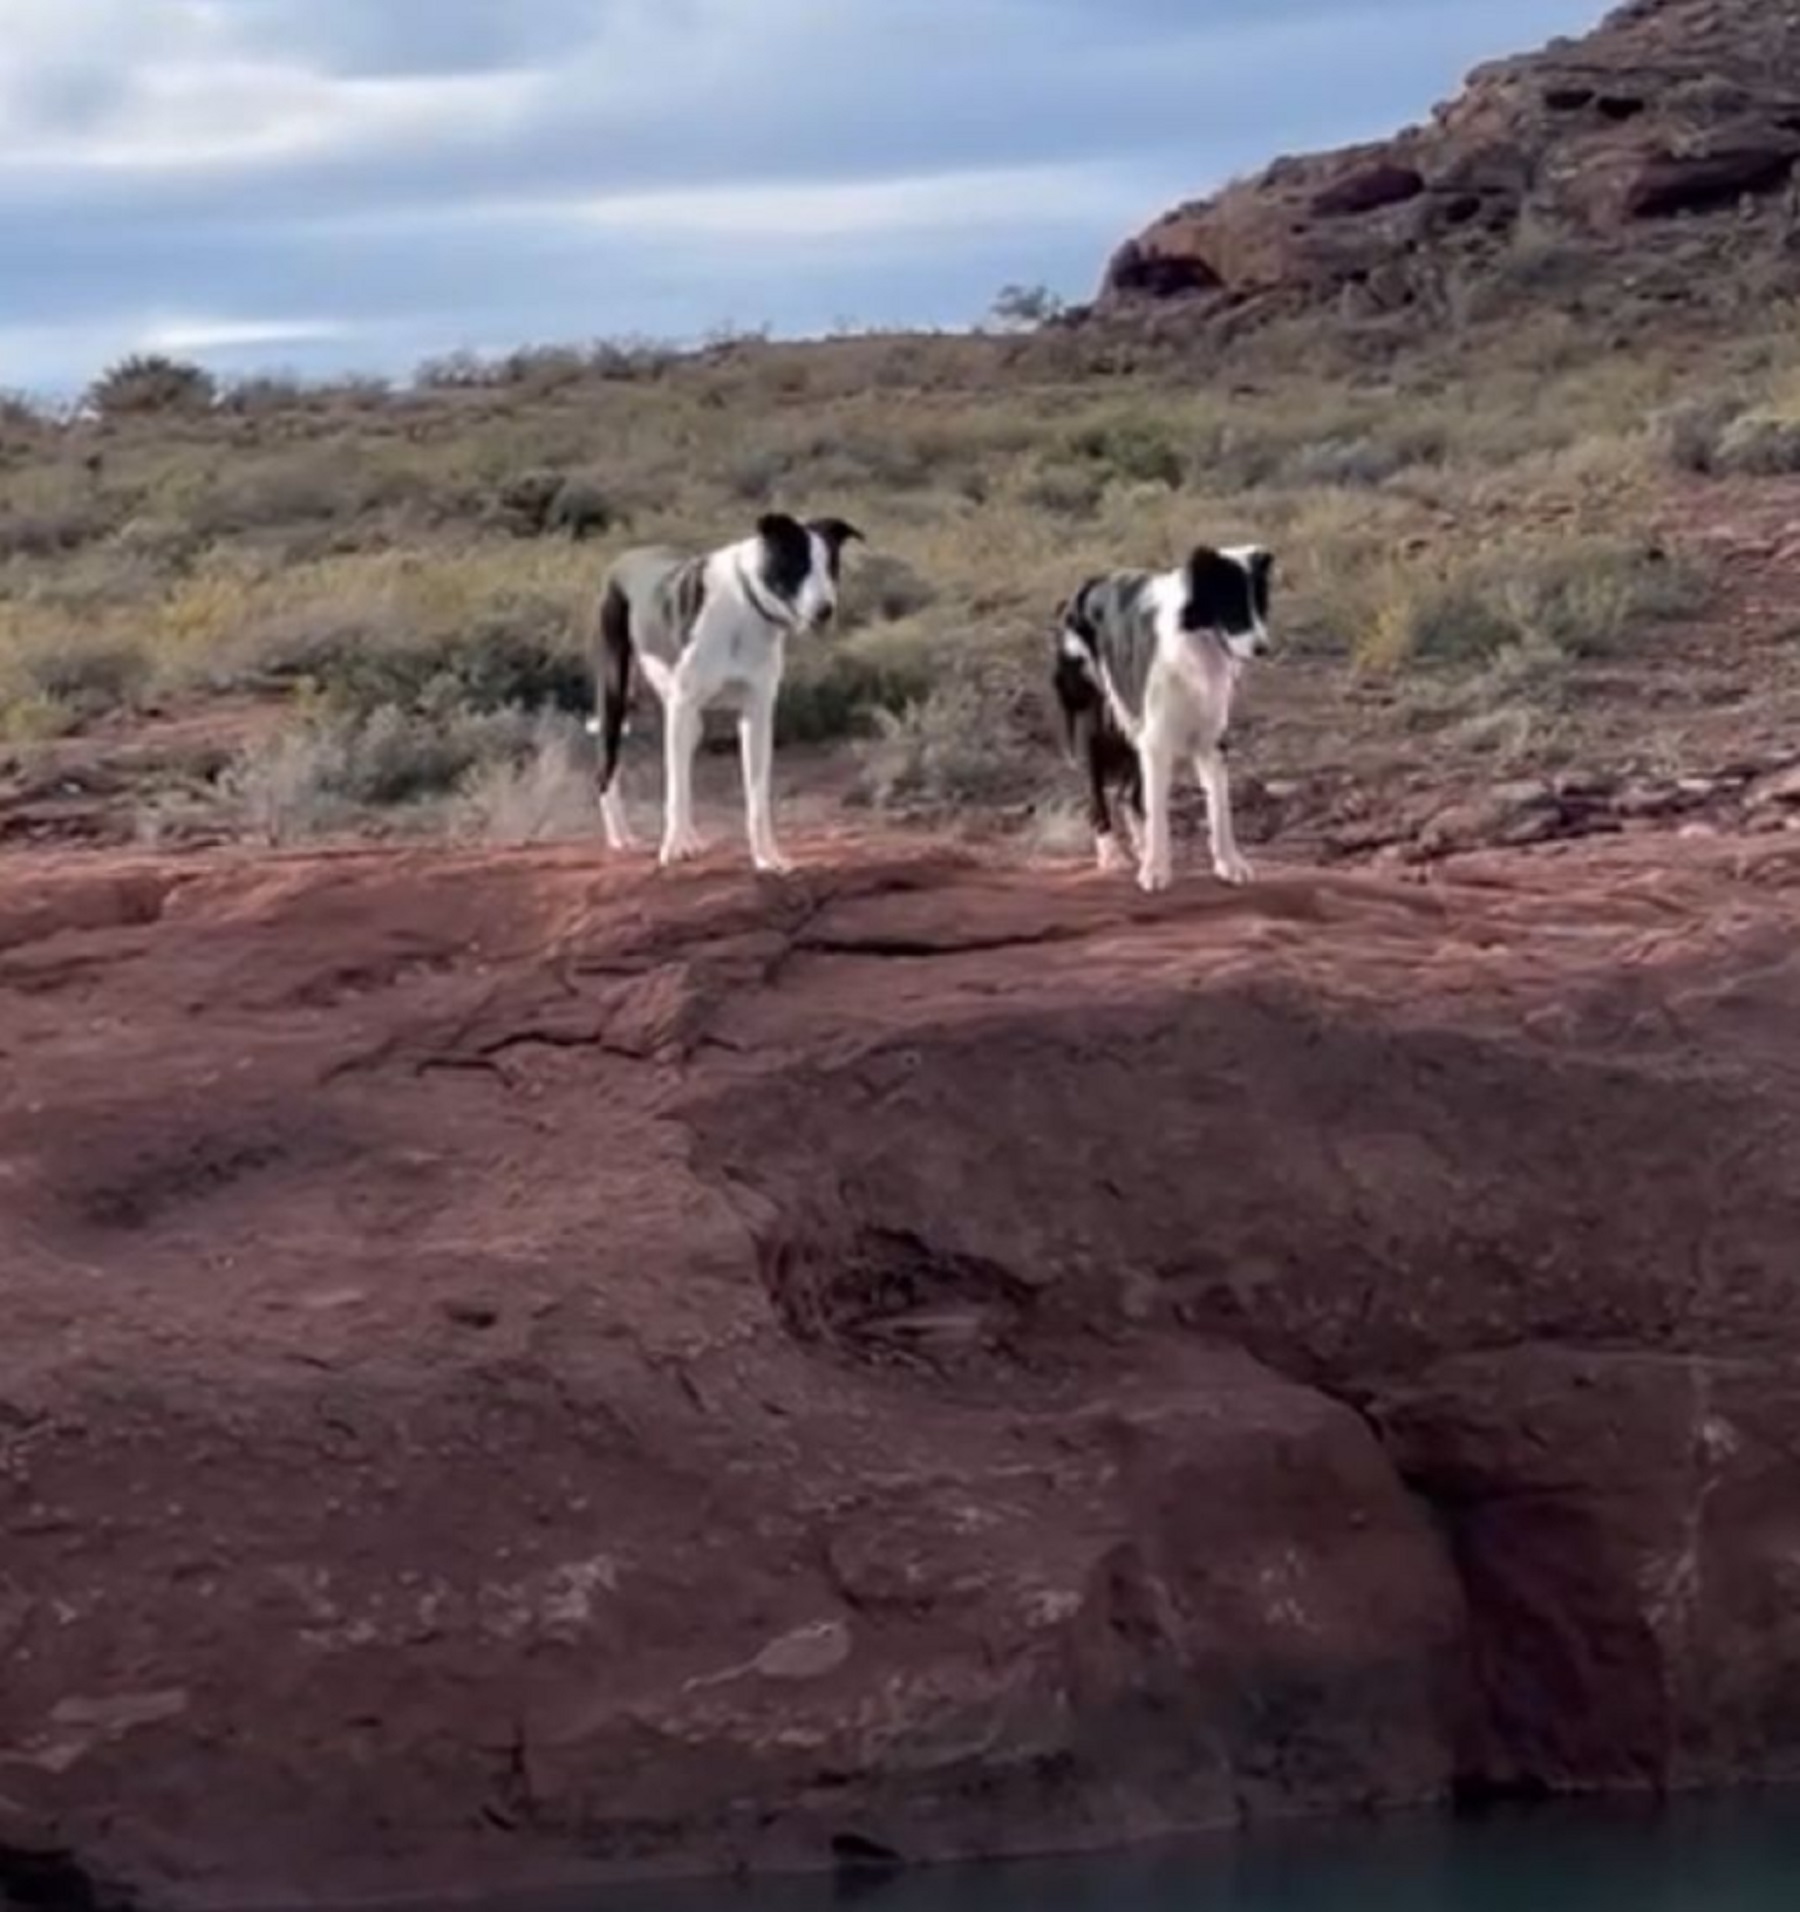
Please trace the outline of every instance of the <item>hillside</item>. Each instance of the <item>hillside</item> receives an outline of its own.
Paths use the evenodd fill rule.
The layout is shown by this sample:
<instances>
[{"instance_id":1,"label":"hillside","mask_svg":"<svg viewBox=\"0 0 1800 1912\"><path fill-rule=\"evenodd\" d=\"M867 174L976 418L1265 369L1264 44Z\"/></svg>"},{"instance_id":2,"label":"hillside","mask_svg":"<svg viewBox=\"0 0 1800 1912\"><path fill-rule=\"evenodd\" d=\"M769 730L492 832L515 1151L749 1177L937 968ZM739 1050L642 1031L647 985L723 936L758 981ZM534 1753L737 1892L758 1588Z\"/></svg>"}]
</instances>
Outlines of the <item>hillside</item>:
<instances>
[{"instance_id":1,"label":"hillside","mask_svg":"<svg viewBox=\"0 0 1800 1912\"><path fill-rule=\"evenodd\" d=\"M1293 1814L1800 1780L1800 1634L1794 1625L1800 1148L1800 334L1786 305L1785 190L1729 154L1782 154L1800 7L1669 1L1623 9L1592 40L1490 68L1430 126L1353 154L1286 161L1128 246L1094 310L1020 335L724 341L687 357L618 342L430 366L410 385L217 383L169 362L113 367L75 415L0 401L0 1885L0 1902L186 1912L533 1888L668 1870L871 1867L1276 1823ZM704 766L711 858L668 875L603 850L582 727L587 622L606 557L630 539L720 539L771 503L856 519L845 628L795 660L777 766L791 881L747 874L730 759ZM1248 680L1233 775L1262 881L1227 892L1188 854L1167 897L1095 874L1043 694L1049 612L1087 569L1172 559L1198 536L1276 548L1278 652ZM625 787L645 823L657 798L654 721L639 724Z\"/></svg>"},{"instance_id":2,"label":"hillside","mask_svg":"<svg viewBox=\"0 0 1800 1912\"><path fill-rule=\"evenodd\" d=\"M1346 315L1419 311L1439 317L1561 303L1605 328L1637 325L1682 307L1728 314L1733 302L1791 293L1800 263L1800 9L1789 0L1632 0L1589 35L1484 67L1426 123L1348 150L1276 160L1258 176L1171 212L1119 248L1104 277L1102 308L1124 312L1169 300L1265 312L1330 301Z\"/></svg>"}]
</instances>

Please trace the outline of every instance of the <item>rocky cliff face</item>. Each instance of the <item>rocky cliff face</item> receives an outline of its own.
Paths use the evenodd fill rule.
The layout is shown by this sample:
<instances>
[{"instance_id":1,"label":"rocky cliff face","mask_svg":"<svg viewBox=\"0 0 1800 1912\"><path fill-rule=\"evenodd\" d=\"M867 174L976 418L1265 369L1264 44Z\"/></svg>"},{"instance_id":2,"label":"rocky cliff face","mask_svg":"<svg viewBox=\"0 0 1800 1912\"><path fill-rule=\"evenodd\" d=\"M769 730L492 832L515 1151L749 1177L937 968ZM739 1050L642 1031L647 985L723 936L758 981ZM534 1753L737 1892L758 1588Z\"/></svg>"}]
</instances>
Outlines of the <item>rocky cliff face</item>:
<instances>
[{"instance_id":1,"label":"rocky cliff face","mask_svg":"<svg viewBox=\"0 0 1800 1912\"><path fill-rule=\"evenodd\" d=\"M1231 302L1341 297L1357 310L1440 303L1528 255L1560 247L1573 280L1585 255L1597 280L1620 270L1654 271L1676 259L1692 268L1709 255L1741 257L1758 242L1780 251L1796 227L1795 168L1800 156L1800 5L1794 0L1637 0L1614 11L1592 35L1478 69L1458 98L1390 140L1315 156L1279 159L1254 179L1173 211L1121 247L1106 270L1101 305L1116 311L1176 298ZM1693 287L1676 271L1666 281L1671 298Z\"/></svg>"},{"instance_id":2,"label":"rocky cliff face","mask_svg":"<svg viewBox=\"0 0 1800 1912\"><path fill-rule=\"evenodd\" d=\"M1800 1775L1800 1055L1800 854L1784 834L1706 844L1667 837L1477 857L1422 882L1278 872L1240 895L1195 878L1155 904L1092 876L904 856L878 843L782 886L715 869L663 882L568 852L17 860L0 880L0 1885L72 1905L94 1876L128 1881L151 1909L534 1883L611 1871L987 1854L1493 1791L1665 1787Z\"/></svg>"}]
</instances>

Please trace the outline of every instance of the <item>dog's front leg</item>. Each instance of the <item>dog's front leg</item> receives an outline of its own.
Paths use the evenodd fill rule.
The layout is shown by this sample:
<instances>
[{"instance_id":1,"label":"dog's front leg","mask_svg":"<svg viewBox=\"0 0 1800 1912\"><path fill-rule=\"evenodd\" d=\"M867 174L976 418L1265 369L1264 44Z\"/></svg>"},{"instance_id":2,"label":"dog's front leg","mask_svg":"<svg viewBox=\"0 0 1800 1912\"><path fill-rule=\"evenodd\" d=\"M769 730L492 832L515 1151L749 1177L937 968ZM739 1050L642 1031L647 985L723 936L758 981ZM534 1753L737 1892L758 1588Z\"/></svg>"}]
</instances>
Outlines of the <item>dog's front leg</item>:
<instances>
[{"instance_id":1,"label":"dog's front leg","mask_svg":"<svg viewBox=\"0 0 1800 1912\"><path fill-rule=\"evenodd\" d=\"M1229 777L1223 752L1216 742L1195 754L1194 769L1206 797L1212 859L1215 872L1221 881L1236 886L1252 881L1253 871L1237 845L1231 808Z\"/></svg>"},{"instance_id":2,"label":"dog's front leg","mask_svg":"<svg viewBox=\"0 0 1800 1912\"><path fill-rule=\"evenodd\" d=\"M779 850L775 839L772 802L772 777L775 707L773 695L756 694L747 704L739 720L739 738L749 850L756 870L777 875L790 873L795 865Z\"/></svg>"},{"instance_id":3,"label":"dog's front leg","mask_svg":"<svg viewBox=\"0 0 1800 1912\"><path fill-rule=\"evenodd\" d=\"M694 826L692 811L692 768L701 733L701 709L687 689L677 686L668 697L665 718L665 825L659 860L663 867L700 854L705 848Z\"/></svg>"},{"instance_id":4,"label":"dog's front leg","mask_svg":"<svg viewBox=\"0 0 1800 1912\"><path fill-rule=\"evenodd\" d=\"M1138 887L1149 893L1167 889L1172 881L1172 853L1170 811L1174 760L1164 740L1148 724L1139 745L1144 814Z\"/></svg>"}]
</instances>

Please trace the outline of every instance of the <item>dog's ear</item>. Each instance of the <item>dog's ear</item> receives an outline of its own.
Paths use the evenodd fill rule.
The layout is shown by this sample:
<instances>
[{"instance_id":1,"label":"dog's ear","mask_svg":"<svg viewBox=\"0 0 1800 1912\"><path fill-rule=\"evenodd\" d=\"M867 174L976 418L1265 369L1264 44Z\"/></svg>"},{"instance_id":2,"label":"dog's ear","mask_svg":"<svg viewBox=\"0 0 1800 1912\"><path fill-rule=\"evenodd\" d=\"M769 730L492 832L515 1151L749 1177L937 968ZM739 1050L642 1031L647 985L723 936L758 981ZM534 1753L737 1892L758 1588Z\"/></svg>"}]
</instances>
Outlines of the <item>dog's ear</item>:
<instances>
[{"instance_id":1,"label":"dog's ear","mask_svg":"<svg viewBox=\"0 0 1800 1912\"><path fill-rule=\"evenodd\" d=\"M1275 555L1268 548L1256 545L1246 553L1246 564L1250 581L1252 607L1258 621L1266 622L1270 612L1271 587L1276 567Z\"/></svg>"},{"instance_id":2,"label":"dog's ear","mask_svg":"<svg viewBox=\"0 0 1800 1912\"><path fill-rule=\"evenodd\" d=\"M808 530L796 519L784 512L765 513L758 521L757 531L762 551L761 567L764 580L779 597L791 598L800 590L812 565L814 548Z\"/></svg>"},{"instance_id":3,"label":"dog's ear","mask_svg":"<svg viewBox=\"0 0 1800 1912\"><path fill-rule=\"evenodd\" d=\"M825 542L834 564L838 561L846 544L853 541L868 542L859 527L839 517L827 517L809 521L808 528Z\"/></svg>"},{"instance_id":4,"label":"dog's ear","mask_svg":"<svg viewBox=\"0 0 1800 1912\"><path fill-rule=\"evenodd\" d=\"M1219 628L1227 621L1233 596L1243 594L1245 574L1216 548L1207 544L1197 544L1190 552L1183 570L1185 590L1180 620L1183 629L1192 632Z\"/></svg>"}]
</instances>

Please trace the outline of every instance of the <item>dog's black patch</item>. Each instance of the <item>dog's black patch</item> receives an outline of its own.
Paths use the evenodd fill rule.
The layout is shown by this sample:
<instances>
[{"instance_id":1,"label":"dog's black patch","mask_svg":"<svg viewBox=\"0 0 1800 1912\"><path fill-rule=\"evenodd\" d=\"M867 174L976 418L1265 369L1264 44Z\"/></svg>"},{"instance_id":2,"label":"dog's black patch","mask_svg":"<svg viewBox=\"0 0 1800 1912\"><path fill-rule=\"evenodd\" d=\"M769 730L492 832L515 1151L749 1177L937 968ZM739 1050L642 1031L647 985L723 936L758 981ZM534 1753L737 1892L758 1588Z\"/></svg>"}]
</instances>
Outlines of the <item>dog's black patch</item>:
<instances>
[{"instance_id":1,"label":"dog's black patch","mask_svg":"<svg viewBox=\"0 0 1800 1912\"><path fill-rule=\"evenodd\" d=\"M1208 546L1199 546L1191 553L1185 567L1185 593L1180 619L1182 629L1187 632L1214 631L1230 636L1241 636L1257 628L1256 585L1252 568Z\"/></svg>"},{"instance_id":2,"label":"dog's black patch","mask_svg":"<svg viewBox=\"0 0 1800 1912\"><path fill-rule=\"evenodd\" d=\"M695 558L682 565L670 581L669 592L677 628L682 632L684 643L698 622L706 600L706 562L704 558Z\"/></svg>"},{"instance_id":3,"label":"dog's black patch","mask_svg":"<svg viewBox=\"0 0 1800 1912\"><path fill-rule=\"evenodd\" d=\"M762 584L783 603L793 604L813 569L813 545L807 527L786 513L769 513L759 520L757 530L762 549L760 572Z\"/></svg>"},{"instance_id":4,"label":"dog's black patch","mask_svg":"<svg viewBox=\"0 0 1800 1912\"><path fill-rule=\"evenodd\" d=\"M810 520L807 528L821 539L826 549L829 569L834 582L839 574L843 549L848 542L857 541L866 542L864 534L853 524L837 516Z\"/></svg>"},{"instance_id":5,"label":"dog's black patch","mask_svg":"<svg viewBox=\"0 0 1800 1912\"><path fill-rule=\"evenodd\" d=\"M1136 749L1119 730L1098 680L1101 638L1093 606L1094 594L1111 587L1128 614L1135 614L1150 580L1096 576L1085 581L1064 605L1059 616L1053 683L1068 752L1083 773L1087 788L1089 826L1098 838L1115 834L1108 792L1116 790L1131 815L1141 818L1143 811L1140 762ZM1085 661L1069 652L1067 640L1073 637L1086 653Z\"/></svg>"},{"instance_id":6,"label":"dog's black patch","mask_svg":"<svg viewBox=\"0 0 1800 1912\"><path fill-rule=\"evenodd\" d=\"M1153 587L1154 580L1150 573L1135 572L1114 579L1119 614L1124 622L1136 621L1142 613L1144 601ZM1095 582L1105 583L1104 579Z\"/></svg>"}]
</instances>

